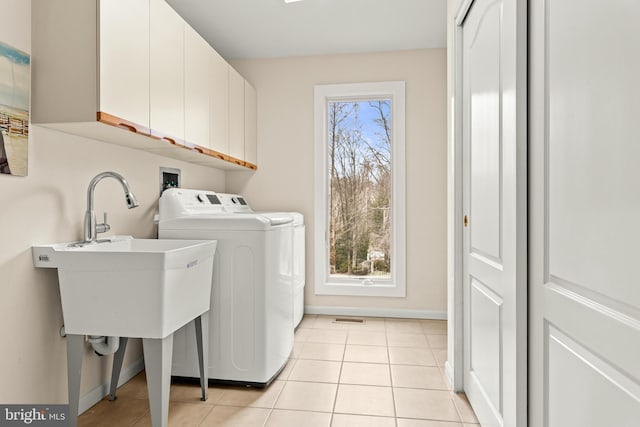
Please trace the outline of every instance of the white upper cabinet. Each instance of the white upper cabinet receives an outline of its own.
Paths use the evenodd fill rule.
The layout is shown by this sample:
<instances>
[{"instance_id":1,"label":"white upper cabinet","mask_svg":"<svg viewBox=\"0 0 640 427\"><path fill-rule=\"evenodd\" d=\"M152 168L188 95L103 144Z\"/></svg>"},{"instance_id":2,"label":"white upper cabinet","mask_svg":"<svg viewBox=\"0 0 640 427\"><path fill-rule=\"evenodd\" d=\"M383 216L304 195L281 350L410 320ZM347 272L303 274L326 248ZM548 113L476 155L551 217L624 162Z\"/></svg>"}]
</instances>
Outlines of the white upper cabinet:
<instances>
[{"instance_id":1,"label":"white upper cabinet","mask_svg":"<svg viewBox=\"0 0 640 427\"><path fill-rule=\"evenodd\" d=\"M150 126L153 133L181 140L185 138L185 102L184 32L185 28L184 21L164 0L150 0Z\"/></svg>"},{"instance_id":2,"label":"white upper cabinet","mask_svg":"<svg viewBox=\"0 0 640 427\"><path fill-rule=\"evenodd\" d=\"M244 142L245 98L244 94L245 86L245 80L233 67L229 67L229 155L237 159L244 160L245 155Z\"/></svg>"},{"instance_id":3,"label":"white upper cabinet","mask_svg":"<svg viewBox=\"0 0 640 427\"><path fill-rule=\"evenodd\" d=\"M229 65L217 52L213 51L212 59L212 72L210 77L211 81L210 108L211 115L210 120L211 127L210 138L210 148L220 153L229 154Z\"/></svg>"},{"instance_id":4,"label":"white upper cabinet","mask_svg":"<svg viewBox=\"0 0 640 427\"><path fill-rule=\"evenodd\" d=\"M255 169L257 162L257 96L255 88L242 77L233 67L229 66L229 101L228 105L229 117L229 148L228 153L233 158L250 164L245 166Z\"/></svg>"},{"instance_id":5,"label":"white upper cabinet","mask_svg":"<svg viewBox=\"0 0 640 427\"><path fill-rule=\"evenodd\" d=\"M99 2L100 33L99 38L99 111L116 116L149 128L149 0L109 0Z\"/></svg>"},{"instance_id":6,"label":"white upper cabinet","mask_svg":"<svg viewBox=\"0 0 640 427\"><path fill-rule=\"evenodd\" d=\"M255 90L164 0L40 0L32 2L32 58L31 122L72 134L155 153L179 160L230 170L255 169Z\"/></svg>"},{"instance_id":7,"label":"white upper cabinet","mask_svg":"<svg viewBox=\"0 0 640 427\"><path fill-rule=\"evenodd\" d=\"M244 148L245 146L244 160L253 165L257 165L257 96L255 88L245 80L244 95L244 108L245 112L244 123Z\"/></svg>"},{"instance_id":8,"label":"white upper cabinet","mask_svg":"<svg viewBox=\"0 0 640 427\"><path fill-rule=\"evenodd\" d=\"M208 43L193 29L185 23L185 58L184 62L185 74L185 140L189 143L208 148L210 147L210 105L211 91L213 84L212 76L214 51Z\"/></svg>"}]
</instances>

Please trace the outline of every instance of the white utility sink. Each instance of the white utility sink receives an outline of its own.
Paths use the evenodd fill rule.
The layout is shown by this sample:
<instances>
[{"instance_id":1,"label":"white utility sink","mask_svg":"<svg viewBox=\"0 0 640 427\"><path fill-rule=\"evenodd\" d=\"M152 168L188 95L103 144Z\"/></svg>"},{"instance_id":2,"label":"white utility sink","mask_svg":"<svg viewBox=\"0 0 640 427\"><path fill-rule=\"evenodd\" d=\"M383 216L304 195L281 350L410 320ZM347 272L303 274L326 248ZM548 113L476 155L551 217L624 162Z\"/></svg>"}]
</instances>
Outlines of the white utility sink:
<instances>
[{"instance_id":1,"label":"white utility sink","mask_svg":"<svg viewBox=\"0 0 640 427\"><path fill-rule=\"evenodd\" d=\"M58 268L58 274L66 334L117 336L147 338L165 338L179 328L209 310L212 272L216 241L144 239L134 239L130 236L113 236L105 242L76 246L65 243L36 246L32 249L35 267Z\"/></svg>"}]
</instances>

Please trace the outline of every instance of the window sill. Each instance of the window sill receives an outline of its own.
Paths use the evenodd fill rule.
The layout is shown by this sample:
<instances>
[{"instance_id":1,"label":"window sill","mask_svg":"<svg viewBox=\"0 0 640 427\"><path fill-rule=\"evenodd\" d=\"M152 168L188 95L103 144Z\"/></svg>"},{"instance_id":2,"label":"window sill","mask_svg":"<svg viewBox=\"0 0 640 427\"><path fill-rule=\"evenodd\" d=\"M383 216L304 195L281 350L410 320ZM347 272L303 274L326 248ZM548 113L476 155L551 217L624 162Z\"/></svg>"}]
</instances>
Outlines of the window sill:
<instances>
[{"instance_id":1,"label":"window sill","mask_svg":"<svg viewBox=\"0 0 640 427\"><path fill-rule=\"evenodd\" d=\"M322 295L347 296L363 296L386 297L396 297L401 298L406 297L406 291L405 286L401 286L394 284L374 284L368 285L357 283L344 283L327 282L315 284L315 295Z\"/></svg>"}]
</instances>

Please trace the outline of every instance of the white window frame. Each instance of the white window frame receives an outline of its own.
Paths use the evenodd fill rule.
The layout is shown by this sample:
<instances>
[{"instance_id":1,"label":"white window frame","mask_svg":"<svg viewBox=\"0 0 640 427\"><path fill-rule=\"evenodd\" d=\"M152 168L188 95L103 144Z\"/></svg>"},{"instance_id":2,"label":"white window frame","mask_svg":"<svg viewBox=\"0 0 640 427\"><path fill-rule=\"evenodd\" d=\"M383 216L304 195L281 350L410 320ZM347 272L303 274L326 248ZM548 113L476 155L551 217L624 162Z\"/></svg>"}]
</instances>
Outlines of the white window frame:
<instances>
[{"instance_id":1,"label":"white window frame","mask_svg":"<svg viewBox=\"0 0 640 427\"><path fill-rule=\"evenodd\" d=\"M390 81L386 82L358 83L326 85L316 85L314 89L315 104L315 186L314 251L314 286L316 295L332 295L406 297L406 195L405 126L405 81ZM372 277L336 279L330 279L329 269L328 220L328 134L328 102L333 101L362 101L376 99L392 99L390 112L392 131L391 158L392 168L392 196L391 219L392 242L391 279L377 279ZM374 284L363 284L365 280L373 280Z\"/></svg>"}]
</instances>

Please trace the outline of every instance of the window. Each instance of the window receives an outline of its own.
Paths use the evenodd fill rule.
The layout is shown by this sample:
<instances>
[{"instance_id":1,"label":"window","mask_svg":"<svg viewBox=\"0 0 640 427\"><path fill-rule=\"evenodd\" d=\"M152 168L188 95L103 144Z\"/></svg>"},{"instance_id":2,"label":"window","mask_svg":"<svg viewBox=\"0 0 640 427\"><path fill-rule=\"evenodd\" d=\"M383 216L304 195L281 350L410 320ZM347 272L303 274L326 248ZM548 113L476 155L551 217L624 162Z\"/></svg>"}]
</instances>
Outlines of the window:
<instances>
[{"instance_id":1,"label":"window","mask_svg":"<svg viewBox=\"0 0 640 427\"><path fill-rule=\"evenodd\" d=\"M357 84L323 85L315 86L315 202L315 294L334 295L389 296L405 297L405 203L404 106L405 82L382 82Z\"/></svg>"}]
</instances>

